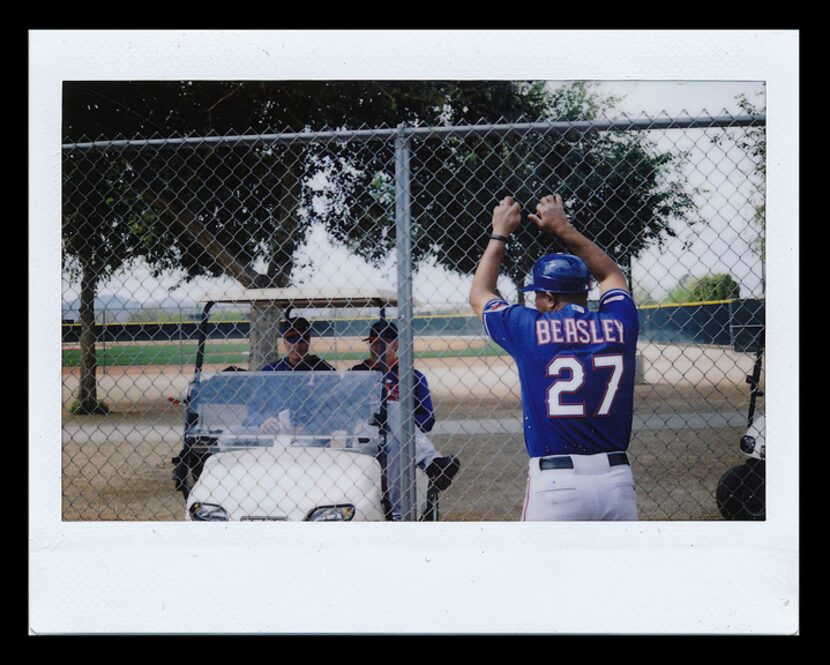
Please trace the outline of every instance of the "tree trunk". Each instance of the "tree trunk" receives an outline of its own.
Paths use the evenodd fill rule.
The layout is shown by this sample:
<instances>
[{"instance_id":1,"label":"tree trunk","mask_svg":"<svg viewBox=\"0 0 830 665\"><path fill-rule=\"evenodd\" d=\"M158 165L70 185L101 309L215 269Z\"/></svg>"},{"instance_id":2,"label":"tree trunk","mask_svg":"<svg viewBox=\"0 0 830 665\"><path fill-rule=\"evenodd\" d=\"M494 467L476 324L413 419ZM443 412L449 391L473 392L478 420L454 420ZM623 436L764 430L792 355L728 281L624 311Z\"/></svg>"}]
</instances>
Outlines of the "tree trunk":
<instances>
[{"instance_id":1,"label":"tree trunk","mask_svg":"<svg viewBox=\"0 0 830 665\"><path fill-rule=\"evenodd\" d=\"M298 214L300 206L302 193L302 165L300 161L301 155L289 150L286 154L286 166L282 182L282 195L279 201L277 212L279 234L274 234L270 248L271 255L267 270L267 279L270 287L283 287L288 286L293 266L293 257L297 247L298 229Z\"/></svg>"},{"instance_id":2,"label":"tree trunk","mask_svg":"<svg viewBox=\"0 0 830 665\"><path fill-rule=\"evenodd\" d=\"M165 193L154 192L148 189L142 193L142 198L150 205L156 207L160 206L161 213L173 222L179 224L217 264L224 272L237 280L246 288L256 288L256 282L259 275L246 264L227 252L222 245L208 229L189 211L177 202L173 196Z\"/></svg>"},{"instance_id":3,"label":"tree trunk","mask_svg":"<svg viewBox=\"0 0 830 665\"><path fill-rule=\"evenodd\" d=\"M286 166L282 183L282 194L276 214L278 220L276 226L280 233L274 233L271 245L271 256L266 275L261 275L258 280L258 285L264 288L281 288L289 286L294 254L297 246L298 213L301 199L302 175L300 154L288 150L285 156ZM249 369L256 370L268 363L275 361L279 356L279 323L281 311L276 305L264 302L257 305L252 305L250 312L250 344Z\"/></svg>"},{"instance_id":4,"label":"tree trunk","mask_svg":"<svg viewBox=\"0 0 830 665\"><path fill-rule=\"evenodd\" d=\"M95 316L94 303L96 292L96 278L95 271L88 263L84 263L82 273L80 294L79 317L81 326L80 343L81 352L80 365L80 388L77 413L94 414L98 409L96 372L97 368L95 336Z\"/></svg>"},{"instance_id":5,"label":"tree trunk","mask_svg":"<svg viewBox=\"0 0 830 665\"><path fill-rule=\"evenodd\" d=\"M266 364L276 361L279 357L279 323L281 310L271 303L263 302L261 303L252 303L250 310L250 344L249 367L250 371L256 371Z\"/></svg>"},{"instance_id":6,"label":"tree trunk","mask_svg":"<svg viewBox=\"0 0 830 665\"><path fill-rule=\"evenodd\" d=\"M279 288L288 286L293 265L293 256L297 246L298 213L300 202L303 170L301 159L302 151L288 151L285 156L286 169L282 184L283 195L276 213L277 221L273 230L270 259L267 274L258 274L244 262L229 254L208 229L171 196L147 189L142 194L142 198L153 207L161 206L162 212L177 223L212 257L225 273L236 279L247 289L266 288ZM262 303L250 308L250 350L248 362L249 369L254 371L278 358L280 308L272 304Z\"/></svg>"}]
</instances>

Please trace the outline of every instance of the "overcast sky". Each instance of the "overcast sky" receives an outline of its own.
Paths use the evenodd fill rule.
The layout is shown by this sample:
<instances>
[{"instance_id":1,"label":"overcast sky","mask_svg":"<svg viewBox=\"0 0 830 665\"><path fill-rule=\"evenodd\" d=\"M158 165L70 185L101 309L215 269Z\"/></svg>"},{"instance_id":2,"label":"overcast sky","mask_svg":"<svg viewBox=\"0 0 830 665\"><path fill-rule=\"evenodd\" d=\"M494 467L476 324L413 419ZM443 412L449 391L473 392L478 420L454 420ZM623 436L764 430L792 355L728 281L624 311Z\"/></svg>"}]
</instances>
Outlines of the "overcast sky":
<instances>
[{"instance_id":1,"label":"overcast sky","mask_svg":"<svg viewBox=\"0 0 830 665\"><path fill-rule=\"evenodd\" d=\"M691 234L687 229L678 229L679 237L660 249L649 249L634 265L635 286L658 297L664 294L688 273L698 277L713 272L729 272L739 281L743 297L762 295L760 259L750 246L758 235L747 221L754 211L747 203L751 185L746 177L752 167L739 150L727 144L714 148L700 130L651 133L660 150L691 149L689 182L713 190L696 199L701 214L708 224ZM743 93L758 107L765 107L763 82L651 81L606 81L597 84L598 92L623 97L615 107L615 113L631 116L671 116L739 114L736 97ZM380 268L374 268L329 241L322 228L312 230L297 257L297 265L306 265L295 273L297 285L320 286L343 283L352 286L394 287L397 275L393 256ZM169 305L200 300L206 292L236 287L234 280L196 280L176 287L180 276L175 274L159 279L152 278L144 265L138 264L99 286L99 295L112 294L142 303L164 302ZM413 286L414 297L424 306L440 306L466 304L471 277L456 275L435 267L426 267L418 271ZM65 302L78 297L78 285L69 282L64 274L62 295ZM506 279L499 285L506 297L515 299L515 291ZM683 242L688 242L692 245L684 250Z\"/></svg>"}]
</instances>

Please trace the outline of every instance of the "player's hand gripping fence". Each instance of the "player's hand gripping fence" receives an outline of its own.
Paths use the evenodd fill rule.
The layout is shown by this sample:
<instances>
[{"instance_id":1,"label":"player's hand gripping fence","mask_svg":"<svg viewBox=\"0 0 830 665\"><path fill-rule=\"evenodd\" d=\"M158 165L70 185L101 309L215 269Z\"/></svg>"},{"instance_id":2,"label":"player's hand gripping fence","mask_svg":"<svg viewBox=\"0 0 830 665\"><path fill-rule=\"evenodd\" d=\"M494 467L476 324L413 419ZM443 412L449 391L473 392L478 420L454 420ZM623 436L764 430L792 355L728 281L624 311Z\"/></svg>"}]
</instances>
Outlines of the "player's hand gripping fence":
<instances>
[{"instance_id":1,"label":"player's hand gripping fence","mask_svg":"<svg viewBox=\"0 0 830 665\"><path fill-rule=\"evenodd\" d=\"M632 442L629 449L642 520L722 519L714 498L719 477L743 459L737 443L747 427L749 385L762 335L764 283L763 154L763 117L704 117L450 127L387 127L288 134L243 133L209 138L75 137L63 147L63 255L64 259L62 480L64 520L301 519L386 519L397 500L403 519L516 520L521 515L527 463L522 437L520 396L513 361L488 339L467 303L472 272L486 242L492 209L508 193L522 203L525 222L507 245L499 289L512 303L539 255L564 249L525 220L541 196L562 193L573 223L608 252L627 272L641 317ZM281 340L279 327L288 310L313 324L305 355L323 358L338 371L314 385L314 374L270 381L251 371L300 351ZM313 307L241 299L245 289L313 289L322 299ZM368 359L395 364L401 385L373 383L343 383L349 369ZM391 291L397 305L342 307L337 295ZM453 455L462 467L447 488L439 492L430 459ZM363 341L380 315L397 323L398 340ZM430 423L414 370L424 375L436 418ZM204 303L217 294L232 295L214 305L201 325ZM754 409L763 412L763 396L755 394ZM755 383L764 386L762 362ZM201 339L201 373L195 369Z\"/></svg>"}]
</instances>

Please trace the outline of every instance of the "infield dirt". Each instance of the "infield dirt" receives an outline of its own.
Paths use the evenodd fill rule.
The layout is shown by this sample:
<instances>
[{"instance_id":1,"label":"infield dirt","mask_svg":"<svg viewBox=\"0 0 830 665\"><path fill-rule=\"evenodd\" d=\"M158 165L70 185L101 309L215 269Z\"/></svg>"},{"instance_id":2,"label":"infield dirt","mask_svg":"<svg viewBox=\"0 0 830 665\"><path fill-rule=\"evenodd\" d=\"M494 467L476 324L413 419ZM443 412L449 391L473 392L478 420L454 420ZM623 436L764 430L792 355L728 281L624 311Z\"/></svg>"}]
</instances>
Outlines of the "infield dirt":
<instances>
[{"instance_id":1,"label":"infield dirt","mask_svg":"<svg viewBox=\"0 0 830 665\"><path fill-rule=\"evenodd\" d=\"M64 369L62 379L63 420L62 463L63 518L67 520L182 520L185 503L170 479L172 457L179 452L183 407L170 401L184 398L192 373L192 368L147 366L141 367L109 367L98 375L99 396L113 409L109 416L71 416L66 409L78 389L78 370ZM629 451L637 485L641 520L720 520L713 493L719 477L730 467L743 461L737 446L742 430L733 426L635 431ZM745 412L750 398L744 379L751 370L755 357L715 347L682 347L641 345L645 383L636 386L635 414L700 414ZM443 453L459 455L463 467L452 486L441 497L442 520L516 520L520 517L525 488L527 458L521 434L498 434L461 434L432 436L437 448ZM507 356L451 357L416 359L416 367L427 375L439 422L457 420L521 419L519 383L512 360ZM468 340L446 340L445 350L470 349ZM337 370L346 370L357 361L336 361ZM352 339L353 348L365 348L365 342ZM429 350L438 348L439 340L429 339ZM224 365L205 368L219 371Z\"/></svg>"}]
</instances>

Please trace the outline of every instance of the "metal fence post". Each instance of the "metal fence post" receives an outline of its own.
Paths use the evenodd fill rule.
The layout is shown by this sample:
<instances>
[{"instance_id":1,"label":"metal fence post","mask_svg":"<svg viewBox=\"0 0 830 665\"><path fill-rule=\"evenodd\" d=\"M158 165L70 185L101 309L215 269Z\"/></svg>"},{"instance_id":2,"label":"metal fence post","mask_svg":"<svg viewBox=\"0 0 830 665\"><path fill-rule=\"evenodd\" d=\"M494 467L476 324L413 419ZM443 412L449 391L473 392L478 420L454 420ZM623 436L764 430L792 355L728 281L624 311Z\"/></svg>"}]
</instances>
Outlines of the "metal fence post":
<instances>
[{"instance_id":1,"label":"metal fence post","mask_svg":"<svg viewBox=\"0 0 830 665\"><path fill-rule=\"evenodd\" d=\"M102 316L102 324L101 328L102 334L101 333L102 349L101 358L102 372L105 376L107 374L106 367L106 341L107 321L106 312L107 314L106 306L104 306Z\"/></svg>"},{"instance_id":2,"label":"metal fence post","mask_svg":"<svg viewBox=\"0 0 830 665\"><path fill-rule=\"evenodd\" d=\"M412 321L413 314L412 299L411 233L410 168L410 144L402 123L398 128L395 143L395 169L398 313L399 325L399 395L401 415L400 443L401 447L401 518L406 521L415 521L417 517L417 501L416 482L413 382L414 376L413 338Z\"/></svg>"}]
</instances>

